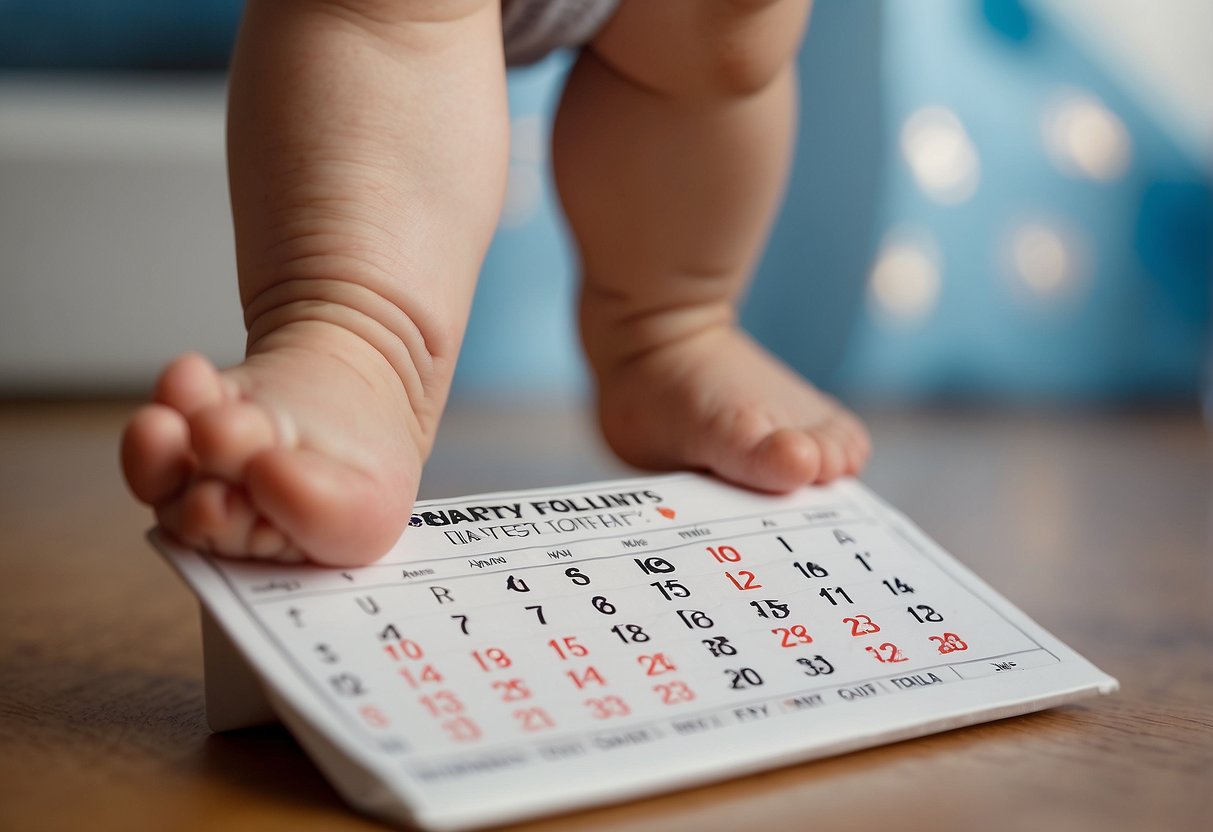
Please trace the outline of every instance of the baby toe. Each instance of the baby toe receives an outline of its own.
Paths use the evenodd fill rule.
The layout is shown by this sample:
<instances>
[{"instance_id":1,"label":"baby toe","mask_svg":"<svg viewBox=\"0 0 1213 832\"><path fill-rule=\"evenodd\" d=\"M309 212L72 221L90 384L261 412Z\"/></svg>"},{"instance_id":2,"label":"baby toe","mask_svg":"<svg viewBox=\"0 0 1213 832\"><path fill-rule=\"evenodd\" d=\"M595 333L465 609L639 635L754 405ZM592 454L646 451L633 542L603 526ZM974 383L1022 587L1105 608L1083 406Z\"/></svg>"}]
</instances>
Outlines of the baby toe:
<instances>
[{"instance_id":1,"label":"baby toe","mask_svg":"<svg viewBox=\"0 0 1213 832\"><path fill-rule=\"evenodd\" d=\"M305 556L279 528L260 516L251 528L245 548L251 556L260 559L289 563L299 563L308 560Z\"/></svg>"},{"instance_id":2,"label":"baby toe","mask_svg":"<svg viewBox=\"0 0 1213 832\"><path fill-rule=\"evenodd\" d=\"M195 413L189 420L191 446L197 458L201 473L235 483L242 483L245 467L254 456L274 446L277 442L274 422L262 407L248 402L228 402L209 406Z\"/></svg>"},{"instance_id":3,"label":"baby toe","mask_svg":"<svg viewBox=\"0 0 1213 832\"><path fill-rule=\"evenodd\" d=\"M270 558L271 559L284 564L296 564L305 563L310 560L304 553L294 546L289 546Z\"/></svg>"},{"instance_id":4,"label":"baby toe","mask_svg":"<svg viewBox=\"0 0 1213 832\"><path fill-rule=\"evenodd\" d=\"M270 523L263 519L258 519L251 528L247 539L246 548L249 554L255 557L271 559L287 549L289 544L287 539L283 533Z\"/></svg>"},{"instance_id":5,"label":"baby toe","mask_svg":"<svg viewBox=\"0 0 1213 832\"><path fill-rule=\"evenodd\" d=\"M871 454L871 441L867 430L860 420L846 411L841 411L836 418L836 422L847 460L846 474L856 474L863 468Z\"/></svg>"},{"instance_id":6,"label":"baby toe","mask_svg":"<svg viewBox=\"0 0 1213 832\"><path fill-rule=\"evenodd\" d=\"M858 475L864 468L870 456L870 445L857 438L854 438L844 446L847 463L844 475Z\"/></svg>"},{"instance_id":7,"label":"baby toe","mask_svg":"<svg viewBox=\"0 0 1213 832\"><path fill-rule=\"evenodd\" d=\"M141 407L132 416L123 434L120 453L123 471L131 490L138 499L150 505L158 505L170 499L184 488L193 470L187 423L180 413L166 406L153 404Z\"/></svg>"},{"instance_id":8,"label":"baby toe","mask_svg":"<svg viewBox=\"0 0 1213 832\"><path fill-rule=\"evenodd\" d=\"M760 481L757 487L778 492L790 491L813 481L818 475L823 464L822 450L819 444L802 432L789 429L779 429L767 436L751 453Z\"/></svg>"},{"instance_id":9,"label":"baby toe","mask_svg":"<svg viewBox=\"0 0 1213 832\"><path fill-rule=\"evenodd\" d=\"M203 479L188 488L182 500L180 512L180 535L187 543L210 552L231 557L247 557L252 553L247 549L251 534L259 517L241 490L216 479Z\"/></svg>"},{"instance_id":10,"label":"baby toe","mask_svg":"<svg viewBox=\"0 0 1213 832\"><path fill-rule=\"evenodd\" d=\"M848 458L846 448L846 436L836 424L811 429L807 434L818 446L820 454L820 465L816 476L812 481L819 484L826 484L841 476L848 469Z\"/></svg>"},{"instance_id":11,"label":"baby toe","mask_svg":"<svg viewBox=\"0 0 1213 832\"><path fill-rule=\"evenodd\" d=\"M757 442L719 442L712 453L709 467L723 478L751 488L774 492L786 492L812 481L817 474L821 463L820 450L816 442L801 432L787 429L771 431Z\"/></svg>"},{"instance_id":12,"label":"baby toe","mask_svg":"<svg viewBox=\"0 0 1213 832\"><path fill-rule=\"evenodd\" d=\"M208 359L197 353L186 353L169 364L161 374L156 384L153 400L188 416L206 407L222 402L227 396L227 387L214 366Z\"/></svg>"}]
</instances>

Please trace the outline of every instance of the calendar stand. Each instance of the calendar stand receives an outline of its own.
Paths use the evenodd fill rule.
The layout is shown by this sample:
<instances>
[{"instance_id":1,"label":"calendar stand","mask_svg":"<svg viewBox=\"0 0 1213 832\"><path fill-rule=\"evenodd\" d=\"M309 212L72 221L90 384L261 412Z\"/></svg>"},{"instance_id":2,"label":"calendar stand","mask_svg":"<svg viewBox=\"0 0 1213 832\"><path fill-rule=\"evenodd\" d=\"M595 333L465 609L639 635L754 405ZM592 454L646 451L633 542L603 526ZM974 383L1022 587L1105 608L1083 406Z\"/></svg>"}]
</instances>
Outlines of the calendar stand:
<instances>
[{"instance_id":1,"label":"calendar stand","mask_svg":"<svg viewBox=\"0 0 1213 832\"><path fill-rule=\"evenodd\" d=\"M204 690L207 723L214 732L222 732L277 722L278 718L265 693L262 680L246 660L209 611L204 606L201 610L201 622L204 668Z\"/></svg>"}]
</instances>

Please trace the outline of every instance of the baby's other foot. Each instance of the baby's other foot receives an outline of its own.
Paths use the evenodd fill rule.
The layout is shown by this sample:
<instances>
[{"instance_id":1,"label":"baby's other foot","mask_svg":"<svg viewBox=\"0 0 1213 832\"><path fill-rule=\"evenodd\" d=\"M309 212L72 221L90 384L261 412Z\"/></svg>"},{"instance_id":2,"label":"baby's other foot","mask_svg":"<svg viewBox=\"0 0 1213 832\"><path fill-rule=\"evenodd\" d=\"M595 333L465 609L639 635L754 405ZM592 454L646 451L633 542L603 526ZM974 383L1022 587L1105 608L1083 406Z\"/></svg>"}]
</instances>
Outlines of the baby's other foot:
<instances>
[{"instance_id":1,"label":"baby's other foot","mask_svg":"<svg viewBox=\"0 0 1213 832\"><path fill-rule=\"evenodd\" d=\"M416 493L422 464L432 441L434 428L417 419L397 375L380 355L350 333L321 322L302 322L280 330L242 364L221 372L200 355L188 354L171 363L160 376L152 402L134 413L123 436L122 465L134 495L154 508L160 526L190 546L221 555L348 566L369 563L386 552L404 530Z\"/></svg>"},{"instance_id":2,"label":"baby's other foot","mask_svg":"<svg viewBox=\"0 0 1213 832\"><path fill-rule=\"evenodd\" d=\"M858 474L870 455L870 438L861 421L831 397L819 391L735 327L724 324L669 342L641 355L606 366L596 366L599 414L606 440L625 461L644 468L661 469L689 468L710 470L725 479L756 489L781 492L809 483L825 483L844 475Z\"/></svg>"}]
</instances>

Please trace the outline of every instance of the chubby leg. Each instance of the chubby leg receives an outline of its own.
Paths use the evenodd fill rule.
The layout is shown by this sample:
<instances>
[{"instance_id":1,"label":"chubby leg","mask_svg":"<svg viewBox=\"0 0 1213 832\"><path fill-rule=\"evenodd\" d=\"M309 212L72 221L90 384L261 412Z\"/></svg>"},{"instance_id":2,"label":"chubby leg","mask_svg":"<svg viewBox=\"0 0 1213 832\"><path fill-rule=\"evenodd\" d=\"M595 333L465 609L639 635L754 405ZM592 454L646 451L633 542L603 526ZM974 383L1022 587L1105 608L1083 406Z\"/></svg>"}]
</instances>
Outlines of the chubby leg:
<instances>
[{"instance_id":1,"label":"chubby leg","mask_svg":"<svg viewBox=\"0 0 1213 832\"><path fill-rule=\"evenodd\" d=\"M123 465L132 491L155 509L161 525L188 543L223 554L352 565L369 562L387 550L405 526L445 402L480 263L492 233L502 198L508 150L508 128L498 0L252 0L247 9L233 65L229 114L229 162L240 287L249 334L246 361L221 373L200 356L186 355L166 367L151 403L135 413L123 438Z\"/></svg>"},{"instance_id":2,"label":"chubby leg","mask_svg":"<svg viewBox=\"0 0 1213 832\"><path fill-rule=\"evenodd\" d=\"M597 383L599 413L607 440L625 460L649 468L702 467L745 486L779 491L860 471L870 453L867 432L856 417L791 371L736 327L736 307L769 232L787 176L796 121L794 56L809 11L806 0L627 0L580 58L567 83L554 130L554 156L557 184L580 249L584 274L581 304L582 336Z\"/></svg>"}]
</instances>

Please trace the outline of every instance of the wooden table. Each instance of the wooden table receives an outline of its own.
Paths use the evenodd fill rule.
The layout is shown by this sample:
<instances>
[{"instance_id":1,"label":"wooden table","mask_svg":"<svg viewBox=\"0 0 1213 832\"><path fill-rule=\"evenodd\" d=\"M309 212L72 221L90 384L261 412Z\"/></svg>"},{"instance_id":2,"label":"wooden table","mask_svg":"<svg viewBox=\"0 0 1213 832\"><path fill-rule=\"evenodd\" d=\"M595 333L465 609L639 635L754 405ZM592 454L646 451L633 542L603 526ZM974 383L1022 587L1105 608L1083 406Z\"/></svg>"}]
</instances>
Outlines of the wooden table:
<instances>
[{"instance_id":1,"label":"wooden table","mask_svg":"<svg viewBox=\"0 0 1213 832\"><path fill-rule=\"evenodd\" d=\"M1034 618L1122 682L1117 696L762 774L729 783L517 827L529 830L674 830L925 829L1205 830L1213 827L1213 470L1210 437L1195 414L918 413L870 413L877 449L867 482ZM0 404L0 829L164 829L283 830L383 828L347 809L286 732L276 727L212 736L204 725L197 610L190 594L141 540L150 517L126 495L118 474L116 438L129 404ZM581 413L565 405L525 408L454 406L426 477L425 496L561 483L625 473L602 452Z\"/></svg>"}]
</instances>

